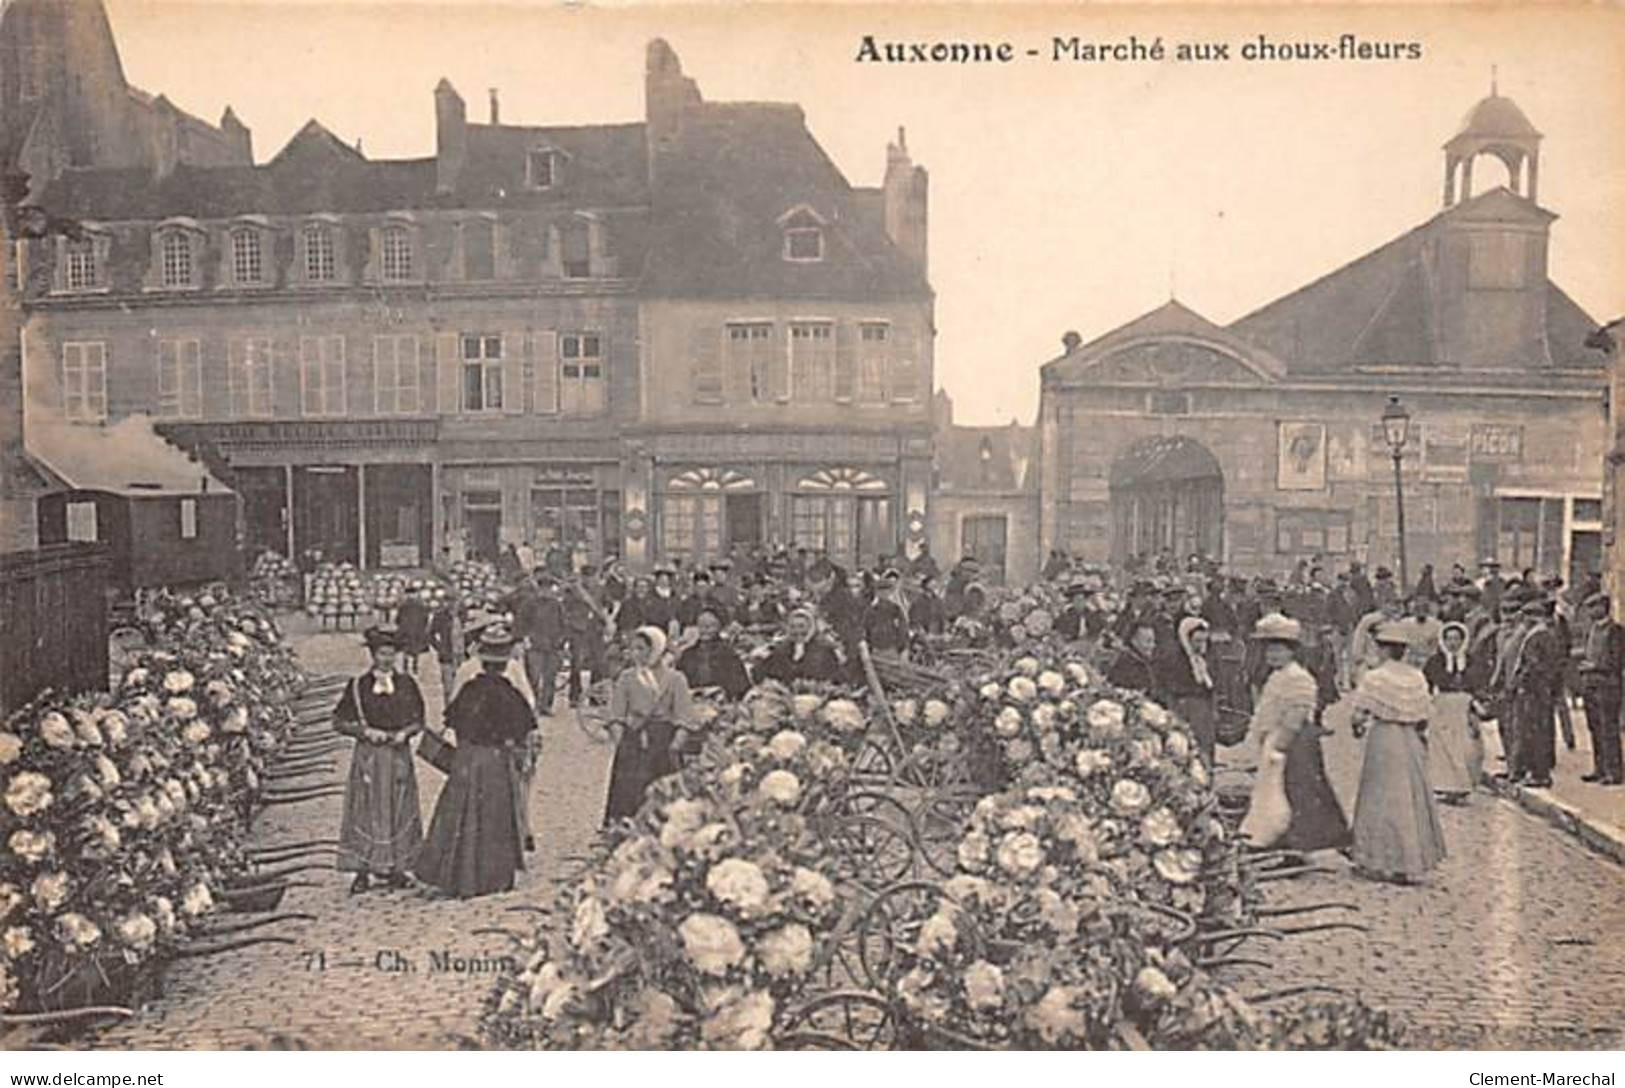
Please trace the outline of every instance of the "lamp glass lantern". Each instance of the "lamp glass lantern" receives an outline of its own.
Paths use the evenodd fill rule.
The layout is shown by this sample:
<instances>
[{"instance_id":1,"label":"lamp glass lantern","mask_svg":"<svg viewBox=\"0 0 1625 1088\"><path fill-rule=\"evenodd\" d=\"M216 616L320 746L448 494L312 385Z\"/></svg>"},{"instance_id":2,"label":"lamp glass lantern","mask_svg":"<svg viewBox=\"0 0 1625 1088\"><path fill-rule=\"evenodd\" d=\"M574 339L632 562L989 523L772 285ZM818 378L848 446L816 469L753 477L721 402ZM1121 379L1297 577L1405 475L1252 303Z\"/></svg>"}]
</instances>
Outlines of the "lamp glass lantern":
<instances>
[{"instance_id":1,"label":"lamp glass lantern","mask_svg":"<svg viewBox=\"0 0 1625 1088\"><path fill-rule=\"evenodd\" d=\"M1397 396L1390 396L1381 418L1386 442L1393 454L1398 457L1408 440L1408 430L1411 417Z\"/></svg>"}]
</instances>

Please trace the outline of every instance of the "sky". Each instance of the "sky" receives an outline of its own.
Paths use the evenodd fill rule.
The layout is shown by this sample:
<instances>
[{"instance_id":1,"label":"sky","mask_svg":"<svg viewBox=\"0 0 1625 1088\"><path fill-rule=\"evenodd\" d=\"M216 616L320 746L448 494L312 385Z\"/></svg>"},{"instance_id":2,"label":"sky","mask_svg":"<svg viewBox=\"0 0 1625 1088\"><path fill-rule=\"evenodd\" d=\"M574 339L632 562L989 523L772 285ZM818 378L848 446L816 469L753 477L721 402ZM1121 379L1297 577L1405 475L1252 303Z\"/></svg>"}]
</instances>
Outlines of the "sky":
<instances>
[{"instance_id":1,"label":"sky","mask_svg":"<svg viewBox=\"0 0 1625 1088\"><path fill-rule=\"evenodd\" d=\"M937 297L936 379L955 399L957 423L1031 422L1038 403L1038 367L1058 354L1066 330L1092 339L1174 298L1223 325L1399 236L1442 208L1443 145L1495 79L1542 133L1539 203L1554 213L1549 275L1596 319L1625 315L1625 10L1601 6L1295 7L920 5L813 7L785 4L621 7L441 0L374 5L360 0L105 0L129 81L213 121L229 103L253 131L256 159L265 161L312 116L374 158L434 154L433 86L444 75L462 92L473 119L486 119L488 88L499 88L503 121L531 125L641 120L644 46L664 36L708 99L800 102L815 136L854 185L879 185L888 141L904 126L911 155L930 171L930 275ZM1333 41L1346 32L1367 41L1419 43L1420 60L1247 61L1239 53L1246 42ZM1011 42L1017 61L984 65L859 63L864 35L882 42ZM1227 43L1231 59L1200 62L1052 60L1054 37L1117 43ZM1478 191L1505 174L1487 157L1475 167Z\"/></svg>"}]
</instances>

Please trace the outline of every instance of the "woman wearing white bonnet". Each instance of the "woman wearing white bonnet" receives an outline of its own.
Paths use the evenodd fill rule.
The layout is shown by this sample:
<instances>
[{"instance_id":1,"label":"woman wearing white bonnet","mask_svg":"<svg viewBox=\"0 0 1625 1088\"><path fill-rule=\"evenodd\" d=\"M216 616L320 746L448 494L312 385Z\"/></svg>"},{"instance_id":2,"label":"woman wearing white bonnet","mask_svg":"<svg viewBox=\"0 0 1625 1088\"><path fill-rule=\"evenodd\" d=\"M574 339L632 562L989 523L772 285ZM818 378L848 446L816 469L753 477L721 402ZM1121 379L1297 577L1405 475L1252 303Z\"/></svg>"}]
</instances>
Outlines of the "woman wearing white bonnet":
<instances>
[{"instance_id":1,"label":"woman wearing white bonnet","mask_svg":"<svg viewBox=\"0 0 1625 1088\"><path fill-rule=\"evenodd\" d=\"M657 626L642 626L632 633L629 649L631 664L622 671L614 684L608 714L609 724L616 747L612 765L604 821L605 825L636 814L642 803L646 789L652 782L676 771L675 754L684 743L691 718L690 694L686 676L666 662L667 634Z\"/></svg>"}]
</instances>

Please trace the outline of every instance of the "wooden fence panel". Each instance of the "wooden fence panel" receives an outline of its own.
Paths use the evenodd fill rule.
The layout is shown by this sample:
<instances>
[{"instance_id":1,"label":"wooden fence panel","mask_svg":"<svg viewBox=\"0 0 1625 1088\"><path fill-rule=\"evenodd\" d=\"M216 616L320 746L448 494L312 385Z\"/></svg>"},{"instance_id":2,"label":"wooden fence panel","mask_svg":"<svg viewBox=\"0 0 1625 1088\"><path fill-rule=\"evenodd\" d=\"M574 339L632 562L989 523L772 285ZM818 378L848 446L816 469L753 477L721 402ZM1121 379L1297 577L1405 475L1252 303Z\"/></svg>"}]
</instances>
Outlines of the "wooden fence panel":
<instances>
[{"instance_id":1,"label":"wooden fence panel","mask_svg":"<svg viewBox=\"0 0 1625 1088\"><path fill-rule=\"evenodd\" d=\"M0 712L10 713L46 688L74 692L106 689L108 682L108 653L107 592L109 561L106 549L100 545L74 544L0 555Z\"/></svg>"}]
</instances>

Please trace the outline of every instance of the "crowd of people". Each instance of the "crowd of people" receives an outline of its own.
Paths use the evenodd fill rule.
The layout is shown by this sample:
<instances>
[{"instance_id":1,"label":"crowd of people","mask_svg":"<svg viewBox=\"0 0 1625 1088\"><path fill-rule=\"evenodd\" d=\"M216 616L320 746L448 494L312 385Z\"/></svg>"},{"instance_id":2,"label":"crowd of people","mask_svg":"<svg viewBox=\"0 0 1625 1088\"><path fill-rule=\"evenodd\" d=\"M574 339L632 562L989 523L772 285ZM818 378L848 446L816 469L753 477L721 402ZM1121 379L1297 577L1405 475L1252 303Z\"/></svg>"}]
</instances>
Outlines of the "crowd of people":
<instances>
[{"instance_id":1,"label":"crowd of people","mask_svg":"<svg viewBox=\"0 0 1625 1088\"><path fill-rule=\"evenodd\" d=\"M1502 742L1507 779L1539 788L1550 785L1559 734L1574 748L1571 697L1583 699L1596 762L1587 781L1621 783L1619 716L1625 668L1625 636L1596 584L1572 588L1529 571L1505 578L1493 559L1438 580L1430 567L1408 588L1387 569L1304 561L1284 579L1233 577L1200 556L1114 571L1053 553L1043 569L1042 596L1057 603L1049 635L1101 664L1109 684L1146 694L1188 721L1204 760L1214 766L1220 749L1248 741L1259 760L1245 829L1255 846L1296 851L1344 849L1362 870L1381 879L1417 880L1445 854L1436 803L1461 803L1479 781L1484 756L1479 731L1493 721ZM970 555L943 574L928 551L850 571L822 553L778 549L628 575L619 563L571 570L555 561L511 564L512 592L494 612L467 610L453 597L413 586L390 626L366 634L374 666L347 688L335 718L358 742L341 836L355 891L416 880L453 895L506 890L533 844L526 806L537 757L538 721L556 712L561 675L568 705L594 700L614 752L603 816L606 824L636 811L648 783L670 772L694 745L692 694L707 689L735 701L763 680L861 683L863 657L906 659L989 617L999 596ZM1320 743L1327 709L1346 698L1365 752L1353 818L1346 817L1327 781ZM449 776L425 835L420 826L410 740L426 728L445 746ZM430 652L438 663L446 705L440 724L429 724L415 676Z\"/></svg>"}]
</instances>

